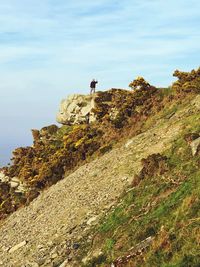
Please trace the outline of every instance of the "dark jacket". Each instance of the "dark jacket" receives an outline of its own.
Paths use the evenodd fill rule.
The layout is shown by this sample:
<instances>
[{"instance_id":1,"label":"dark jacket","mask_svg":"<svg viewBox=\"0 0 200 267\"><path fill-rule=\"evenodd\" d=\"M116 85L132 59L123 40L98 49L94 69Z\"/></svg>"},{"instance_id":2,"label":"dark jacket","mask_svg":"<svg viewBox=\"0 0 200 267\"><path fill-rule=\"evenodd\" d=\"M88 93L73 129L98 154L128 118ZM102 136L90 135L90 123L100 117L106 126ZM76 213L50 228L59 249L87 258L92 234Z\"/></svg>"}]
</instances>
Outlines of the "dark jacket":
<instances>
[{"instance_id":1,"label":"dark jacket","mask_svg":"<svg viewBox=\"0 0 200 267\"><path fill-rule=\"evenodd\" d=\"M92 81L90 84L90 88L95 88L97 83L99 82L97 81Z\"/></svg>"}]
</instances>

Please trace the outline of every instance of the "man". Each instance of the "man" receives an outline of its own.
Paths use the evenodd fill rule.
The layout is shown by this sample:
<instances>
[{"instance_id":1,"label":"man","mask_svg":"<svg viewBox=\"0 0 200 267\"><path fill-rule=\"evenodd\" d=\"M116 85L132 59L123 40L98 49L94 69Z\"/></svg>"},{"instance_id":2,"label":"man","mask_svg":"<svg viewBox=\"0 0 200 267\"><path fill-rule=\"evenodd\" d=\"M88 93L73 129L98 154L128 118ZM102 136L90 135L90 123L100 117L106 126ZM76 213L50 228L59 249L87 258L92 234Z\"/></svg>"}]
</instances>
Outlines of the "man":
<instances>
[{"instance_id":1,"label":"man","mask_svg":"<svg viewBox=\"0 0 200 267\"><path fill-rule=\"evenodd\" d=\"M94 80L96 79L93 79L90 84L90 89L91 87L90 92L90 94L95 93L96 85L96 84L99 82Z\"/></svg>"}]
</instances>

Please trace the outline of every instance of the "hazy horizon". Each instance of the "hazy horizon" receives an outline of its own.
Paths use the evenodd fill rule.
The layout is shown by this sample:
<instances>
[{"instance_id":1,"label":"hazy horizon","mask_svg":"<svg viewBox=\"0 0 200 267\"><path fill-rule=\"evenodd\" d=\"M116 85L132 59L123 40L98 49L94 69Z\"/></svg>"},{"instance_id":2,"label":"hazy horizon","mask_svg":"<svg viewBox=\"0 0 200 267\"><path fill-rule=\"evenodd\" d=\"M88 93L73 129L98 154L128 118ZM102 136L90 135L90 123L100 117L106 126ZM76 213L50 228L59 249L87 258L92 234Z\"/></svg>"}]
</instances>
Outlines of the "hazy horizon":
<instances>
[{"instance_id":1,"label":"hazy horizon","mask_svg":"<svg viewBox=\"0 0 200 267\"><path fill-rule=\"evenodd\" d=\"M183 0L172 1L148 0L126 0L122 1L100 0L96 2L89 0L82 1L62 0L55 1L49 0L32 0L28 1L24 0L1 0L0 5L0 82L0 118L1 122L0 143L0 167L8 162L12 151L15 147L32 145L31 128L39 129L47 125L56 123L55 118L61 100L71 93L89 93L89 81L94 78L99 79L98 90L105 90L112 87L123 88L128 88L128 84L137 76L142 76L153 85L164 87L170 85L174 79L171 75L175 69L186 71L199 67L200 63L200 2L196 0L187 1Z\"/></svg>"}]
</instances>

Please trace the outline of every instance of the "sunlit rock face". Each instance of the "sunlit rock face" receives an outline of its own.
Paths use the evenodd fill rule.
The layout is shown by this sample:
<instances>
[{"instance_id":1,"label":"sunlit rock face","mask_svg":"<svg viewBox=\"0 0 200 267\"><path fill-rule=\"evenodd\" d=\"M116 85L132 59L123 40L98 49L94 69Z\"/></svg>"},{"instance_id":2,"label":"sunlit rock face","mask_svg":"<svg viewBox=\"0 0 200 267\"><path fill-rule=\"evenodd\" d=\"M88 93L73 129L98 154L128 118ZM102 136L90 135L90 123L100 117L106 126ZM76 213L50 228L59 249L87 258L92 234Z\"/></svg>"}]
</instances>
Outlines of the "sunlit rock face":
<instances>
[{"instance_id":1,"label":"sunlit rock face","mask_svg":"<svg viewBox=\"0 0 200 267\"><path fill-rule=\"evenodd\" d=\"M88 122L92 122L96 120L93 110L95 107L94 95L86 95L74 94L69 96L68 95L67 99L63 99L61 102L60 106L59 111L56 118L57 122L66 125L76 124Z\"/></svg>"}]
</instances>

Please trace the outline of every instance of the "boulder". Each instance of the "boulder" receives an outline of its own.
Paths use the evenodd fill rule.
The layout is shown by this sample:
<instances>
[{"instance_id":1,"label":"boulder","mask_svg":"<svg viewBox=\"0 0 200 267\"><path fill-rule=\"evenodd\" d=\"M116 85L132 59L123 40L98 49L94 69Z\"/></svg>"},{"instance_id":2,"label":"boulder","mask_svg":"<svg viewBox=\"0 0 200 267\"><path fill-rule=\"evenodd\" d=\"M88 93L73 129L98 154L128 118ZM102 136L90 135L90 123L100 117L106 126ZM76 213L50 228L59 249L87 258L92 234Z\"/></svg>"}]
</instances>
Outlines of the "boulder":
<instances>
[{"instance_id":1,"label":"boulder","mask_svg":"<svg viewBox=\"0 0 200 267\"><path fill-rule=\"evenodd\" d=\"M66 125L77 124L87 122L92 122L96 120L95 115L93 112L94 107L95 109L95 104L94 97L91 95L84 95L75 94L68 96L68 98L61 101L59 111L56 118L57 122Z\"/></svg>"}]
</instances>

